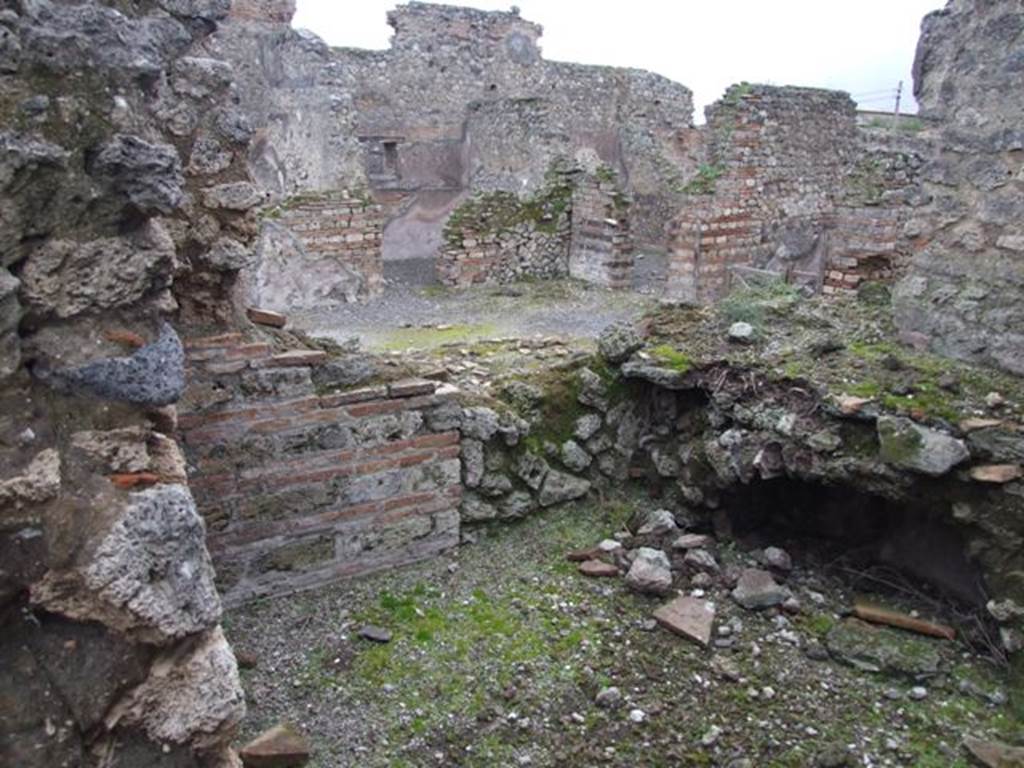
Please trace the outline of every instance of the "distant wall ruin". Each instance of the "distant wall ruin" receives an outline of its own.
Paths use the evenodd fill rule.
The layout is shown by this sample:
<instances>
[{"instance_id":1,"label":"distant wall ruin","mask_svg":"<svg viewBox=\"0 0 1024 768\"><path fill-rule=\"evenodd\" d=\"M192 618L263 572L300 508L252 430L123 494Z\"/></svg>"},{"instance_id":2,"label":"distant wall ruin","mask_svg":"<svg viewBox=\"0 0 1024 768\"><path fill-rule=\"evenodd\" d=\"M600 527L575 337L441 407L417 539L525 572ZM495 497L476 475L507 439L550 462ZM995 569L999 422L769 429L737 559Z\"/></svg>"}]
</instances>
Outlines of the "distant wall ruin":
<instances>
[{"instance_id":1,"label":"distant wall ruin","mask_svg":"<svg viewBox=\"0 0 1024 768\"><path fill-rule=\"evenodd\" d=\"M560 161L597 161L612 170L631 202L629 235L618 231L615 276L576 257L573 275L607 284L628 285L629 245L671 252L665 295L680 300L707 302L726 292L736 269L747 268L781 274L829 292L855 289L862 280L896 276L907 258L899 235L907 216L893 195L861 202L846 191L849 184L884 185L886 180L857 178L886 171L859 162L872 148L857 126L853 102L843 93L811 89L739 85L708 110L708 125L692 128L692 97L686 88L647 72L544 61L537 44L543 29L513 13L489 12L412 2L388 14L396 35L386 52L329 48L313 37L287 28L289 3L242 3L216 42L236 65L240 98L261 128L250 157L254 175L278 198L365 184L384 211L383 259L438 258L442 282L468 284L503 272L486 266L471 277L453 274L453 264L524 263L523 244L488 242L491 251L514 246L521 256L483 256L478 237L471 256L455 257L450 237L440 236L451 214L471 196L499 192L527 198L543 189L548 169ZM598 231L592 223L569 238L577 249ZM872 233L851 248L844 238L854 231Z\"/></svg>"},{"instance_id":2,"label":"distant wall ruin","mask_svg":"<svg viewBox=\"0 0 1024 768\"><path fill-rule=\"evenodd\" d=\"M276 198L365 185L385 210L384 259L435 258L442 244L440 234L449 213L469 195L496 192L530 196L543 188L547 171L558 158L572 160L580 153L597 158L617 173L626 192L637 199L637 218L648 224L632 233L642 241L664 241L664 216L645 213L648 206L662 210L675 207L676 195L667 180L686 174L692 163L679 134L687 132L693 113L689 89L647 72L544 61L537 44L542 28L514 14L418 3L399 6L387 16L396 33L387 51L332 49L284 24L287 2L255 14L253 3L244 3L216 39L217 48L233 60L241 104L260 129L250 160L254 174Z\"/></svg>"},{"instance_id":3,"label":"distant wall ruin","mask_svg":"<svg viewBox=\"0 0 1024 768\"><path fill-rule=\"evenodd\" d=\"M903 200L894 194L893 187L914 187L912 172L921 164L888 158L883 150L868 154L866 137L857 128L854 104L846 94L824 90L743 84L732 88L723 99L708 108L701 145L706 153L696 175L683 187L686 197L673 221L667 296L680 300L704 303L723 297L743 274L774 274L816 290L853 290L863 279L892 276L899 268L898 249ZM903 176L887 171L902 162Z\"/></svg>"}]
</instances>

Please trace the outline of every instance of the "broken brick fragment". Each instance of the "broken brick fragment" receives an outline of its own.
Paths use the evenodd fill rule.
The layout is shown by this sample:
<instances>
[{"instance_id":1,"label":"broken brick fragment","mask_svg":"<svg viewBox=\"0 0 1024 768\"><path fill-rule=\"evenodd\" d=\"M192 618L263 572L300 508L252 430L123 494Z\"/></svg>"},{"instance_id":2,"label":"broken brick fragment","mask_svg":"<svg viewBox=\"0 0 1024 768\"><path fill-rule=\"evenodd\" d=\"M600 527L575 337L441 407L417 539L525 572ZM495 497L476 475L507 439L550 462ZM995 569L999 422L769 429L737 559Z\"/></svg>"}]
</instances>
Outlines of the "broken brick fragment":
<instances>
[{"instance_id":1,"label":"broken brick fragment","mask_svg":"<svg viewBox=\"0 0 1024 768\"><path fill-rule=\"evenodd\" d=\"M119 488L128 490L156 485L161 482L160 476L153 473L145 472L137 473L120 473L111 475L109 478L112 484Z\"/></svg>"}]
</instances>

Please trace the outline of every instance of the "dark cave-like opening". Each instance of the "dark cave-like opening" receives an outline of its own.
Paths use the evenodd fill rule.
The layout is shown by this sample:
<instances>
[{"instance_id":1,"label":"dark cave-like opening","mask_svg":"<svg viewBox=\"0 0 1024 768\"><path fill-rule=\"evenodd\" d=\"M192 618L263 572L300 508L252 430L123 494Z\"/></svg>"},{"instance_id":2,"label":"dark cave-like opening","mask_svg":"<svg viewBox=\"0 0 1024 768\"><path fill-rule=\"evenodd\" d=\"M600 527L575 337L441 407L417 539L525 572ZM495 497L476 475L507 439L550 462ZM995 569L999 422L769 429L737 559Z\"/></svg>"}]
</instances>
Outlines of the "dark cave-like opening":
<instances>
[{"instance_id":1,"label":"dark cave-like opening","mask_svg":"<svg viewBox=\"0 0 1024 768\"><path fill-rule=\"evenodd\" d=\"M868 574L887 571L898 575L898 579L940 599L973 608L985 605L986 595L979 569L969 560L964 532L947 519L944 506L926 498L894 500L846 486L822 484L784 477L735 486L723 494L715 517L716 525L744 547L785 546L795 558L808 566L832 570L854 577L864 573L862 581L873 582L876 588L887 583Z\"/></svg>"}]
</instances>

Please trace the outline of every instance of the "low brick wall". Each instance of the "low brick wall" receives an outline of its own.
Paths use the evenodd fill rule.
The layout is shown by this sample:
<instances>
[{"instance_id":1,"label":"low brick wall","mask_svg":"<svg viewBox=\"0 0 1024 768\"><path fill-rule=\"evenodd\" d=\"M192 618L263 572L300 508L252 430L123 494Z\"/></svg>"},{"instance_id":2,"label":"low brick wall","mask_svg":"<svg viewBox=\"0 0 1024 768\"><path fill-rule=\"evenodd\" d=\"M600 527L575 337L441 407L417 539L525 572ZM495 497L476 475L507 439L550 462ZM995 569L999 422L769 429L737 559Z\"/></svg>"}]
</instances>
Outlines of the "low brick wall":
<instances>
[{"instance_id":1,"label":"low brick wall","mask_svg":"<svg viewBox=\"0 0 1024 768\"><path fill-rule=\"evenodd\" d=\"M614 179L588 175L579 182L574 192L572 203L571 238L569 248L569 275L575 278L615 289L631 288L634 268L634 250L630 232L629 201L618 189Z\"/></svg>"},{"instance_id":2,"label":"low brick wall","mask_svg":"<svg viewBox=\"0 0 1024 768\"><path fill-rule=\"evenodd\" d=\"M333 394L317 394L312 381L312 367L326 363L324 352L274 354L267 345L230 336L192 342L189 346L191 382L178 426L189 463L191 488L208 527L208 544L217 568L219 586L228 605L267 594L279 594L434 555L458 543L460 488L458 407L430 381L395 383Z\"/></svg>"},{"instance_id":3,"label":"low brick wall","mask_svg":"<svg viewBox=\"0 0 1024 768\"><path fill-rule=\"evenodd\" d=\"M912 246L906 227L914 212L925 199L922 187L922 168L930 147L926 139L875 132L865 132L866 152L846 175L830 241L829 256L823 291L828 294L854 291L865 281L893 282L904 274L910 262Z\"/></svg>"},{"instance_id":4,"label":"low brick wall","mask_svg":"<svg viewBox=\"0 0 1024 768\"><path fill-rule=\"evenodd\" d=\"M830 294L855 291L864 281L893 281L905 265L905 258L898 248L905 217L900 210L883 207L842 207L837 210L835 230L832 234L828 266L824 282L823 293Z\"/></svg>"},{"instance_id":5,"label":"low brick wall","mask_svg":"<svg viewBox=\"0 0 1024 768\"><path fill-rule=\"evenodd\" d=\"M256 262L249 277L249 299L251 304L284 313L322 310L371 298L380 294L384 286L382 247L383 213L378 204L345 191L303 195L286 201L267 215L263 224Z\"/></svg>"},{"instance_id":6,"label":"low brick wall","mask_svg":"<svg viewBox=\"0 0 1024 768\"><path fill-rule=\"evenodd\" d=\"M383 286L383 266L381 248L383 223L380 206L368 200L355 197L342 190L313 196L308 195L295 199L282 209L280 223L296 235L303 247L310 256L328 258L363 276L365 283L365 296L380 294Z\"/></svg>"}]
</instances>

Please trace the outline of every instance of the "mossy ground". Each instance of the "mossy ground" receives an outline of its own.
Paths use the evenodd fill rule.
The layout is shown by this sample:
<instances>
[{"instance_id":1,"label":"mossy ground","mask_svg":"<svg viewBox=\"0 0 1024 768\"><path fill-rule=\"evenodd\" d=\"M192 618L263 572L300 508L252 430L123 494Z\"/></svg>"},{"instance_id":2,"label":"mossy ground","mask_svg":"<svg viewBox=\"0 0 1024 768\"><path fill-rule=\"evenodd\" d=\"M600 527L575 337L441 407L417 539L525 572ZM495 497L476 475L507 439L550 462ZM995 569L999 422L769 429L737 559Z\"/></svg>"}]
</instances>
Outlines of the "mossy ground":
<instances>
[{"instance_id":1,"label":"mossy ground","mask_svg":"<svg viewBox=\"0 0 1024 768\"><path fill-rule=\"evenodd\" d=\"M457 343L468 343L487 338L496 334L496 327L491 324L474 324L443 325L439 327L411 328L401 328L390 330L381 340L380 347L386 351L400 351L412 348L421 349L435 349L446 344Z\"/></svg>"},{"instance_id":2,"label":"mossy ground","mask_svg":"<svg viewBox=\"0 0 1024 768\"><path fill-rule=\"evenodd\" d=\"M828 298L803 298L790 286L776 283L735 292L709 311L689 308L657 310L647 318L653 334L652 355L658 358L658 350L670 349L688 358L694 367L721 360L763 371L772 378L798 380L832 394L871 398L885 410L926 420L937 419L950 422L992 413L984 401L990 392L999 392L1009 403L999 414L1004 418L1024 415L1024 379L990 369L915 350L899 342L888 303L861 301L855 296ZM730 324L739 321L749 322L756 328L755 344L730 343L726 335Z\"/></svg>"},{"instance_id":3,"label":"mossy ground","mask_svg":"<svg viewBox=\"0 0 1024 768\"><path fill-rule=\"evenodd\" d=\"M961 692L960 681L969 678L982 693L1005 689L1005 679L953 645L943 648L953 674L927 683L930 693L924 701L888 700L885 690L909 683L806 658L798 647L772 638L774 628L768 616L743 611L724 598L718 601L719 623L737 618L742 624L733 650L706 651L645 623L660 601L631 594L620 581L584 580L564 558L566 550L591 545L620 527L639 502L634 498L567 507L515 525L494 529L453 557L287 598L264 602L228 615L228 635L237 648L256 653L260 666L242 675L251 707L244 731L250 735L282 719L297 721L313 737L315 768L347 766L587 766L591 765L712 766L743 756L758 766L806 766L831 750L849 750L858 764L967 767L958 743L964 733L1012 738L1020 728L1010 705L993 706L980 695ZM808 640L825 634L838 619L831 604L793 622L793 628ZM593 703L598 690L611 684L620 688L626 701L620 709L601 709ZM356 636L365 622L383 626L395 635L391 643L379 646ZM733 683L713 671L721 658L728 659L743 680ZM714 745L702 745L701 739L715 725L723 730ZM641 724L630 721L631 708L647 714Z\"/></svg>"}]
</instances>

